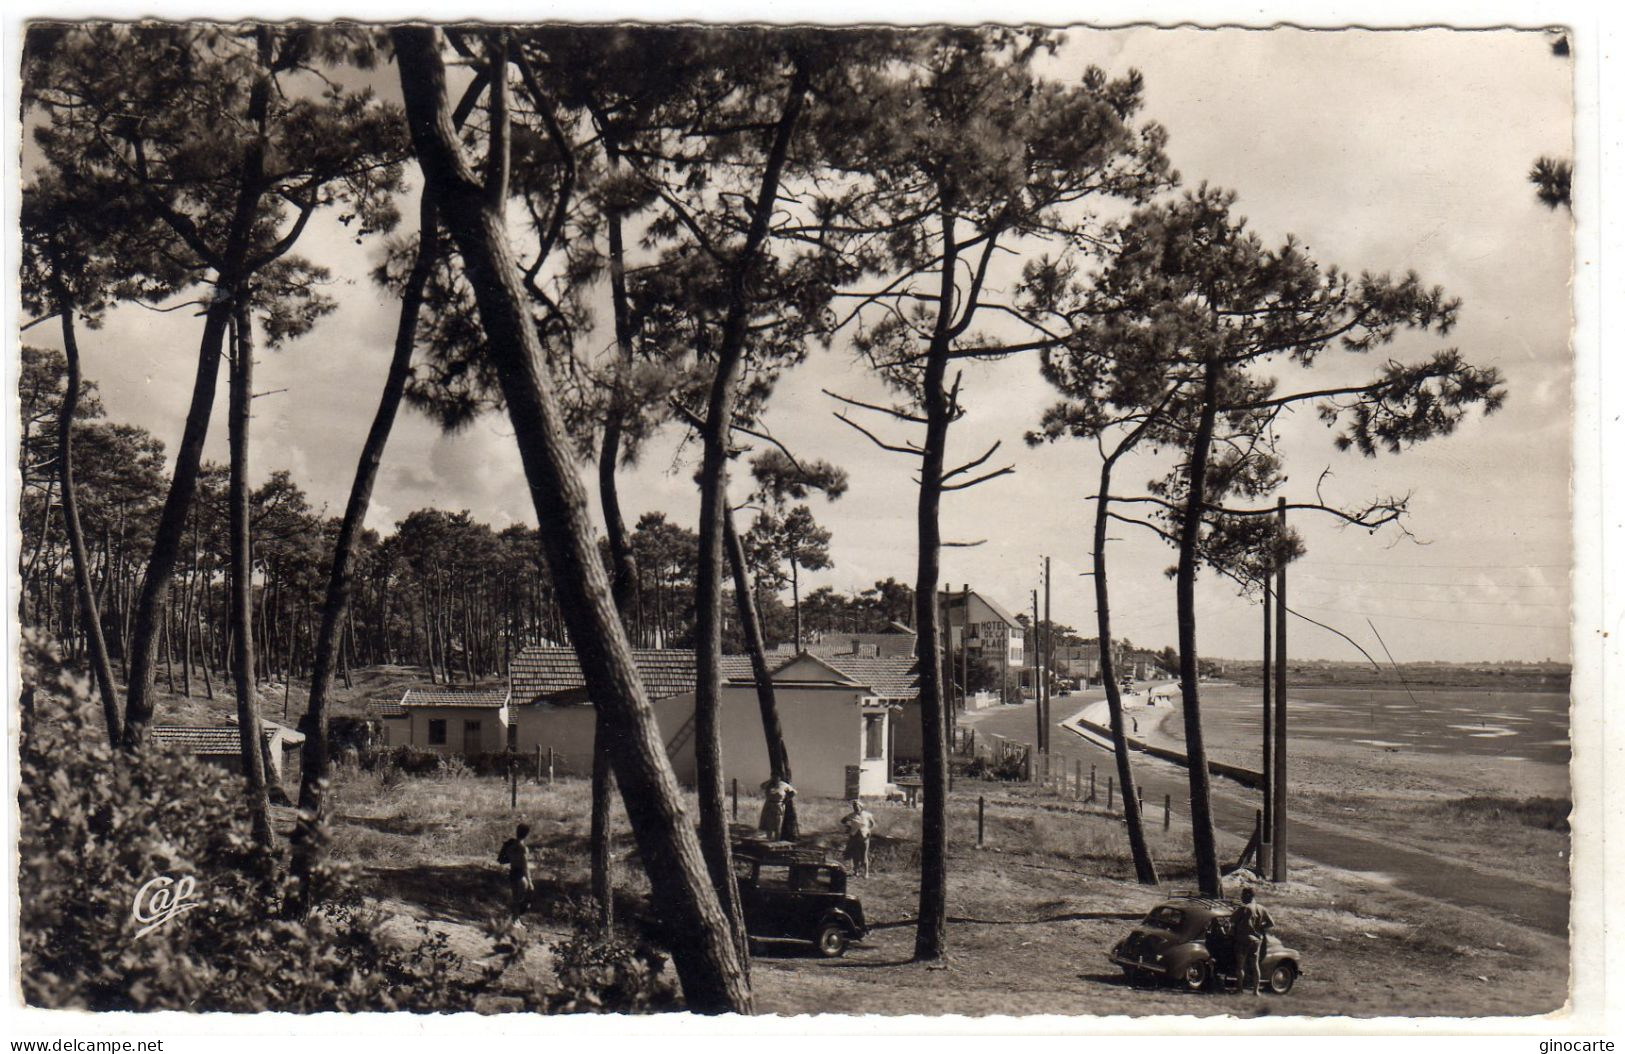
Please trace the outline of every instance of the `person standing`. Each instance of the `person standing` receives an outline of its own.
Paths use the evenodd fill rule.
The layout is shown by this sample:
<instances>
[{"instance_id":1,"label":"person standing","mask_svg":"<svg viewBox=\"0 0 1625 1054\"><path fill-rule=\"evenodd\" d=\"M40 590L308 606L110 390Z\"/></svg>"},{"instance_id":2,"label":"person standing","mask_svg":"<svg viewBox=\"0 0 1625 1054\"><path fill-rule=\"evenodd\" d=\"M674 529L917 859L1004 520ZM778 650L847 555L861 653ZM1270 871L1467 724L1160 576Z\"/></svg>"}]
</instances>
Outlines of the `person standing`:
<instances>
[{"instance_id":1,"label":"person standing","mask_svg":"<svg viewBox=\"0 0 1625 1054\"><path fill-rule=\"evenodd\" d=\"M847 832L846 859L851 862L853 876L868 877L870 872L870 846L872 833L876 825L876 820L873 814L864 808L860 800L855 798L850 801L852 809L841 821Z\"/></svg>"},{"instance_id":2,"label":"person standing","mask_svg":"<svg viewBox=\"0 0 1625 1054\"><path fill-rule=\"evenodd\" d=\"M499 851L497 860L508 867L511 898L512 921L517 922L529 907L534 887L529 868L529 849L525 842L530 830L527 824L519 824L516 828L515 835L504 842Z\"/></svg>"},{"instance_id":3,"label":"person standing","mask_svg":"<svg viewBox=\"0 0 1625 1054\"><path fill-rule=\"evenodd\" d=\"M794 796L795 790L788 782L776 777L772 777L760 785L764 795L764 802L759 823L759 830L762 836L771 841L776 841L781 838L785 809L788 799Z\"/></svg>"},{"instance_id":4,"label":"person standing","mask_svg":"<svg viewBox=\"0 0 1625 1054\"><path fill-rule=\"evenodd\" d=\"M1238 991L1250 985L1254 995L1259 995L1262 981L1262 963L1266 933L1275 926L1269 912L1260 904L1256 904L1254 890L1249 887L1242 890L1242 902L1231 915L1231 923Z\"/></svg>"}]
</instances>

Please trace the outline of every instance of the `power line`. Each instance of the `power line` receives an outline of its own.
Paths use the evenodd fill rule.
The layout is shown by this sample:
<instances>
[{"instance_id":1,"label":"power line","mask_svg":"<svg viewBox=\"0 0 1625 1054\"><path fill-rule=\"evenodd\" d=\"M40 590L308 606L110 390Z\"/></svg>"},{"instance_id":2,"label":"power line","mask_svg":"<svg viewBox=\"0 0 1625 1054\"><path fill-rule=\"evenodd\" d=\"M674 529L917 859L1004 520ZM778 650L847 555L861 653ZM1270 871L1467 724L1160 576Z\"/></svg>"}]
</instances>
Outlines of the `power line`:
<instances>
[{"instance_id":1,"label":"power line","mask_svg":"<svg viewBox=\"0 0 1625 1054\"><path fill-rule=\"evenodd\" d=\"M1567 630L1572 627L1564 625L1510 623L1497 621L1477 620L1455 620L1424 616L1412 616L1373 612L1353 611L1322 605L1307 604L1302 606L1315 610L1328 611L1340 614L1367 617L1378 617L1411 621L1422 621L1449 624L1504 627L1509 628L1528 628L1550 630Z\"/></svg>"},{"instance_id":2,"label":"power line","mask_svg":"<svg viewBox=\"0 0 1625 1054\"><path fill-rule=\"evenodd\" d=\"M1519 569L1530 568L1553 569L1572 569L1573 565L1569 562L1558 563L1472 564L1400 563L1393 561L1372 562L1323 560L1316 558L1313 562L1318 565L1346 567L1384 567L1398 569L1414 568L1419 569Z\"/></svg>"}]
</instances>

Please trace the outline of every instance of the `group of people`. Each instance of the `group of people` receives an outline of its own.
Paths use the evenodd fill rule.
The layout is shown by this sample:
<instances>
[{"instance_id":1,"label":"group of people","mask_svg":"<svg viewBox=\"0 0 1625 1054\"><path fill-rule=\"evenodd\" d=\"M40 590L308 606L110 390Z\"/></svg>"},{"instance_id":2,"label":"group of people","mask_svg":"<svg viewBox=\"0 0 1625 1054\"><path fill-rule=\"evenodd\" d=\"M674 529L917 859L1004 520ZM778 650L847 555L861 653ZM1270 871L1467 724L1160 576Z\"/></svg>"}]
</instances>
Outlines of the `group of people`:
<instances>
[{"instance_id":1,"label":"group of people","mask_svg":"<svg viewBox=\"0 0 1625 1054\"><path fill-rule=\"evenodd\" d=\"M860 799L854 798L850 800L851 809L840 821L846 833L844 856L853 876L867 877L870 873L870 846L876 823L874 814L865 809ZM764 838L776 841L782 838L786 810L796 793L794 787L781 778L773 777L761 784L764 801L757 832Z\"/></svg>"}]
</instances>

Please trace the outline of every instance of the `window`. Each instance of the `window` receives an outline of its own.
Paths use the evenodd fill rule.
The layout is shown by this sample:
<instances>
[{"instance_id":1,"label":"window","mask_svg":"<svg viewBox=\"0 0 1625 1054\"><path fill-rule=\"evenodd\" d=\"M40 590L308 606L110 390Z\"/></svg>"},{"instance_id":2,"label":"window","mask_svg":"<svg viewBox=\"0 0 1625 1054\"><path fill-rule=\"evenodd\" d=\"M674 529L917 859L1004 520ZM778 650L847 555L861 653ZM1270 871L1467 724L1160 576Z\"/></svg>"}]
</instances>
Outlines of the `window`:
<instances>
[{"instance_id":1,"label":"window","mask_svg":"<svg viewBox=\"0 0 1625 1054\"><path fill-rule=\"evenodd\" d=\"M789 888L789 881L790 867L786 865L772 865L764 864L759 866L757 873L757 883L759 888Z\"/></svg>"},{"instance_id":2,"label":"window","mask_svg":"<svg viewBox=\"0 0 1625 1054\"><path fill-rule=\"evenodd\" d=\"M481 722L477 720L465 720L463 724L464 750L477 750L481 743Z\"/></svg>"},{"instance_id":3,"label":"window","mask_svg":"<svg viewBox=\"0 0 1625 1054\"><path fill-rule=\"evenodd\" d=\"M428 723L428 744L433 745L445 745L447 741L447 723L445 719L431 719Z\"/></svg>"},{"instance_id":4,"label":"window","mask_svg":"<svg viewBox=\"0 0 1625 1054\"><path fill-rule=\"evenodd\" d=\"M864 714L864 756L866 760L874 760L883 759L885 755L884 742L884 730L885 714Z\"/></svg>"},{"instance_id":5,"label":"window","mask_svg":"<svg viewBox=\"0 0 1625 1054\"><path fill-rule=\"evenodd\" d=\"M829 892L834 890L835 884L832 870L828 868L816 867L799 868L793 873L794 889Z\"/></svg>"}]
</instances>

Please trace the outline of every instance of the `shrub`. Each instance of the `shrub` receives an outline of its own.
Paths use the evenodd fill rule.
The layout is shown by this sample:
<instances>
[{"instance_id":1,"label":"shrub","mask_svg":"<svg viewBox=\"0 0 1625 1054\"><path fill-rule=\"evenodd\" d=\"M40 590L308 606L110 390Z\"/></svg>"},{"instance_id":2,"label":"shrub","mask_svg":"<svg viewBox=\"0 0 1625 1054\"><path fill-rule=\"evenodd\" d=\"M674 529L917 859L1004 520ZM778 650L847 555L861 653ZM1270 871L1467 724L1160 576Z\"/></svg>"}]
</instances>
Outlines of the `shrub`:
<instances>
[{"instance_id":1,"label":"shrub","mask_svg":"<svg viewBox=\"0 0 1625 1054\"><path fill-rule=\"evenodd\" d=\"M996 759L990 759L980 756L975 758L966 766L964 774L970 778L1007 781L1019 781L1025 779L1026 771L1021 756L1013 753L1007 753Z\"/></svg>"},{"instance_id":2,"label":"shrub","mask_svg":"<svg viewBox=\"0 0 1625 1054\"><path fill-rule=\"evenodd\" d=\"M23 644L18 861L20 975L25 999L36 1006L110 1010L325 1011L466 1009L473 997L445 938L422 932L414 945L383 938L378 914L366 910L345 869L329 867L315 877L322 907L304 919L288 918L292 882L260 854L247 834L239 779L162 748L115 754L83 680L68 672L44 636L25 630ZM197 906L144 933L132 910L139 889L162 876L195 882Z\"/></svg>"},{"instance_id":3,"label":"shrub","mask_svg":"<svg viewBox=\"0 0 1625 1054\"><path fill-rule=\"evenodd\" d=\"M556 988L541 994L539 1009L552 1013L592 1012L607 1013L653 1013L678 1008L678 993L669 979L662 975L666 957L641 940L633 940L618 931L606 934L582 929L575 936L555 947Z\"/></svg>"},{"instance_id":4,"label":"shrub","mask_svg":"<svg viewBox=\"0 0 1625 1054\"><path fill-rule=\"evenodd\" d=\"M1546 797L1514 798L1476 795L1449 801L1446 808L1458 817L1466 819L1510 820L1529 827L1567 833L1570 829L1569 817L1573 806L1568 799Z\"/></svg>"}]
</instances>

